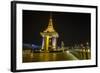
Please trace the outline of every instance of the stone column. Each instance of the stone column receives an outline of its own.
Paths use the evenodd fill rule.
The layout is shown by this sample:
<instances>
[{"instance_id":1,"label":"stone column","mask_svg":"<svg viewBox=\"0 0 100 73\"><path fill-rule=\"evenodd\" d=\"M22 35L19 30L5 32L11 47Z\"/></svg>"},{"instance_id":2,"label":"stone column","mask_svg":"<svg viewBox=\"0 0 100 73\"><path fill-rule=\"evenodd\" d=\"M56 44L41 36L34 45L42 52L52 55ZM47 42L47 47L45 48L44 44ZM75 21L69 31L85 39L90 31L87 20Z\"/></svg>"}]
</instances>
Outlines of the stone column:
<instances>
[{"instance_id":1,"label":"stone column","mask_svg":"<svg viewBox=\"0 0 100 73\"><path fill-rule=\"evenodd\" d=\"M53 37L52 40L52 48L55 49L56 49L56 37Z\"/></svg>"},{"instance_id":2,"label":"stone column","mask_svg":"<svg viewBox=\"0 0 100 73\"><path fill-rule=\"evenodd\" d=\"M45 47L46 45L45 50L47 52L48 52L49 42L49 36L46 36L46 42Z\"/></svg>"},{"instance_id":3,"label":"stone column","mask_svg":"<svg viewBox=\"0 0 100 73\"><path fill-rule=\"evenodd\" d=\"M40 49L44 49L44 36L42 39L42 48Z\"/></svg>"}]
</instances>

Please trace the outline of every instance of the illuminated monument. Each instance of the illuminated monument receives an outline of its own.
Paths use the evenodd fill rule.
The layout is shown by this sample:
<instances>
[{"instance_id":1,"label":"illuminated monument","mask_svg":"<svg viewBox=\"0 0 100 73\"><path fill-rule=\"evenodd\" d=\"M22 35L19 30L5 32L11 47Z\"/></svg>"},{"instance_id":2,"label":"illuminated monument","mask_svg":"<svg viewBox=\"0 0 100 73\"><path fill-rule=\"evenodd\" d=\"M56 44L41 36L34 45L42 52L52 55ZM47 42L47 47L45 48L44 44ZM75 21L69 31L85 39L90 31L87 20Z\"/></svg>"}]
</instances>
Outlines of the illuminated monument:
<instances>
[{"instance_id":1,"label":"illuminated monument","mask_svg":"<svg viewBox=\"0 0 100 73\"><path fill-rule=\"evenodd\" d=\"M42 36L42 50L46 51L44 52L55 51L57 48L57 38L59 37L58 33L54 30L53 25L52 19L52 15L50 15L50 17L49 22L47 27L44 31L40 33Z\"/></svg>"}]
</instances>

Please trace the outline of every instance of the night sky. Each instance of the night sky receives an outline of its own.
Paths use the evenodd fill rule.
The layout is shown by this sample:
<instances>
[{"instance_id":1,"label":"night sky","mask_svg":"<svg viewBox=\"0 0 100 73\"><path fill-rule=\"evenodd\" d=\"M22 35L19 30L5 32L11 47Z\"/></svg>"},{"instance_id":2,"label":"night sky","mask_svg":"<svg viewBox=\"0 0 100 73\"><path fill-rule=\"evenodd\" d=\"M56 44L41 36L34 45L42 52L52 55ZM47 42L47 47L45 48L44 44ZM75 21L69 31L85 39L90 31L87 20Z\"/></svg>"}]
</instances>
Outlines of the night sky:
<instances>
[{"instance_id":1,"label":"night sky","mask_svg":"<svg viewBox=\"0 0 100 73\"><path fill-rule=\"evenodd\" d=\"M63 41L65 45L71 45L84 43L89 42L90 44L90 37L91 33L90 35L91 29L90 27L91 23L90 24L91 15L88 13L79 13L63 12L52 12L52 15L54 29L55 29L57 33L58 31L59 36L58 41L58 45L62 44L61 43L61 41ZM23 43L27 43L32 44L41 45L42 43L42 35L41 37L40 32L44 31L47 28L50 16L50 14L51 12L43 11L37 11L23 10Z\"/></svg>"}]
</instances>

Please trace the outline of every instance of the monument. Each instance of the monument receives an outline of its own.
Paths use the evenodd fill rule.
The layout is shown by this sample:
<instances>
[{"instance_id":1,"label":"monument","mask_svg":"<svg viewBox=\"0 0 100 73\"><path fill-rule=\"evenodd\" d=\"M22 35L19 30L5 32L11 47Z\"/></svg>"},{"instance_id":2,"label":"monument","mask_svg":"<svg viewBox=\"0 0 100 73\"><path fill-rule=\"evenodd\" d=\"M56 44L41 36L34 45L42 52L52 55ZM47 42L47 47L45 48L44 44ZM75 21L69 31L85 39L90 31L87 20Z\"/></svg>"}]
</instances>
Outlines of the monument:
<instances>
[{"instance_id":1,"label":"monument","mask_svg":"<svg viewBox=\"0 0 100 73\"><path fill-rule=\"evenodd\" d=\"M50 14L50 17L49 22L47 27L44 31L40 33L42 36L42 48L40 48L46 52L53 51L55 51L57 48L57 39L59 36L57 32L55 30L53 25L52 14Z\"/></svg>"}]
</instances>

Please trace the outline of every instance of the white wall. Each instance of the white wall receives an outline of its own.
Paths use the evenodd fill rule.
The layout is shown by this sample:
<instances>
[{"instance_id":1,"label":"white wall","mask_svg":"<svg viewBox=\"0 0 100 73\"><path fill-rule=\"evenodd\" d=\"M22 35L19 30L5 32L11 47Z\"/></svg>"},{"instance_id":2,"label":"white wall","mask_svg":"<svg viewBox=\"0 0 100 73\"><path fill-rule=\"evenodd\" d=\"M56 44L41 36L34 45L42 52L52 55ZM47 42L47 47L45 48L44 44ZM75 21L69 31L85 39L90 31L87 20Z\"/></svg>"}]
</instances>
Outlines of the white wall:
<instances>
[{"instance_id":1,"label":"white wall","mask_svg":"<svg viewBox=\"0 0 100 73\"><path fill-rule=\"evenodd\" d=\"M10 28L11 30L10 25L10 20L11 22L10 17L10 1L12 0L0 0L0 73L11 73L10 70ZM99 13L98 17L99 15L98 21L100 18L100 0L27 0L30 1L45 2L59 3L72 4L76 4L91 5L98 5L99 7L99 12L97 13ZM60 72L65 73L99 73L100 71L100 67L97 68L88 68L74 69L57 70L46 71L42 71L34 72L34 73L50 73L54 72L54 73L58 72L56 73L62 73ZM99 55L100 56L100 51L98 47ZM100 42L100 38L98 40L99 40L99 44ZM99 38L100 36L100 34L99 32ZM29 72L29 73L33 73L33 72ZM100 20L99 22L98 25L100 22ZM100 57L99 59L100 62ZM100 28L100 24L99 27ZM100 29L98 30L100 31ZM98 65L100 66L100 64Z\"/></svg>"}]
</instances>

